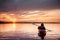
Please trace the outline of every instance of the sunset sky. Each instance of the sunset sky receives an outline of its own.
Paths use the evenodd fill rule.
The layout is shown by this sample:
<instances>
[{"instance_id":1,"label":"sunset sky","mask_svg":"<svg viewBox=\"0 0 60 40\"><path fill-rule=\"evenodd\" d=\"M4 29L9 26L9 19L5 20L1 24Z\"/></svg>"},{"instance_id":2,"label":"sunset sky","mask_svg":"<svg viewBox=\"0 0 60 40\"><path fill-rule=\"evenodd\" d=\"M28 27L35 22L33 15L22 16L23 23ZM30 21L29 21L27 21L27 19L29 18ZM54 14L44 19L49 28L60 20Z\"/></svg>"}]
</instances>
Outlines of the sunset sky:
<instances>
[{"instance_id":1,"label":"sunset sky","mask_svg":"<svg viewBox=\"0 0 60 40\"><path fill-rule=\"evenodd\" d=\"M14 21L19 22L60 22L60 0L0 0L0 21L7 21L10 22L8 21L16 22Z\"/></svg>"}]
</instances>

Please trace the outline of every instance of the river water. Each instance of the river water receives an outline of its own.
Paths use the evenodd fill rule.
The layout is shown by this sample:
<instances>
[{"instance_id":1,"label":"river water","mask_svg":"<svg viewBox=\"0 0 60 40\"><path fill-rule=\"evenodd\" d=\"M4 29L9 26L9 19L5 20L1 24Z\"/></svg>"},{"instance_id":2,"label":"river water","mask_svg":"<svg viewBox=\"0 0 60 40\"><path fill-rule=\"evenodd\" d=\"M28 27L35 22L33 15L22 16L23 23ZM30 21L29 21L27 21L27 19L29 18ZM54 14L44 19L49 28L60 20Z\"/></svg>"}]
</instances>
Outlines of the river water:
<instances>
[{"instance_id":1,"label":"river water","mask_svg":"<svg viewBox=\"0 0 60 40\"><path fill-rule=\"evenodd\" d=\"M38 28L37 30L38 27L40 24L32 25L34 24L23 24L25 23L21 24L22 23L18 24L0 24L0 36L0 40L3 40L1 38L4 37L11 37L24 38L28 38L39 39L38 34ZM54 39L54 40L57 39L55 40L59 39L60 40L60 24L44 24L46 28L47 29L49 29L45 31L47 31L47 33L47 34L45 38L46 39L51 39L49 40ZM48 30L52 30L50 31L48 31ZM35 25L39 25L37 26Z\"/></svg>"}]
</instances>

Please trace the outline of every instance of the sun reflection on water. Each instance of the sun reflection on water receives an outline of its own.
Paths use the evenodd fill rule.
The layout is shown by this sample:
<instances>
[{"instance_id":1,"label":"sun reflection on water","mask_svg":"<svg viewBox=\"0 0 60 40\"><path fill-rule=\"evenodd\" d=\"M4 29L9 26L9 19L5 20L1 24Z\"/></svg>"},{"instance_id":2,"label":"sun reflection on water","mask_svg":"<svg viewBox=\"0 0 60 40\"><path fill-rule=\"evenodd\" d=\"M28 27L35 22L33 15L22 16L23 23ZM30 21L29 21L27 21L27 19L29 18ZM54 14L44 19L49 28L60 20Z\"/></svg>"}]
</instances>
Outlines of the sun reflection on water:
<instances>
[{"instance_id":1,"label":"sun reflection on water","mask_svg":"<svg viewBox=\"0 0 60 40\"><path fill-rule=\"evenodd\" d=\"M17 30L16 29L16 26L14 22L13 24L13 31Z\"/></svg>"}]
</instances>

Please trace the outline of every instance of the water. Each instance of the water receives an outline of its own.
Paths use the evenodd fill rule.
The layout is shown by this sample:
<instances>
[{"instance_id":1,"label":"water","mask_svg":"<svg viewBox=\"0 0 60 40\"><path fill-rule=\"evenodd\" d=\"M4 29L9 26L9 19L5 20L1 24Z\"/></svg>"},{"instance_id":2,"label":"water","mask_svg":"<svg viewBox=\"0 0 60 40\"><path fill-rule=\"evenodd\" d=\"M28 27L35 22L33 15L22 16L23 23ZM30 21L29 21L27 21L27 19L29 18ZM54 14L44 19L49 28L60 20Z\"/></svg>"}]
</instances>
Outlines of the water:
<instances>
[{"instance_id":1,"label":"water","mask_svg":"<svg viewBox=\"0 0 60 40\"><path fill-rule=\"evenodd\" d=\"M37 29L39 25L41 24L37 24L38 26L32 25L34 24L0 24L0 40L5 39L9 39L13 40L11 39L17 40L17 39L21 40L25 40L26 38L26 40L31 39L31 40L36 39L34 40L38 39L39 40L40 39L37 34L38 34L38 29ZM45 39L47 40L51 39L49 40L60 40L60 24L45 24L46 29L49 29L47 30L47 35L46 35ZM48 30L52 30L50 31L48 31Z\"/></svg>"}]
</instances>

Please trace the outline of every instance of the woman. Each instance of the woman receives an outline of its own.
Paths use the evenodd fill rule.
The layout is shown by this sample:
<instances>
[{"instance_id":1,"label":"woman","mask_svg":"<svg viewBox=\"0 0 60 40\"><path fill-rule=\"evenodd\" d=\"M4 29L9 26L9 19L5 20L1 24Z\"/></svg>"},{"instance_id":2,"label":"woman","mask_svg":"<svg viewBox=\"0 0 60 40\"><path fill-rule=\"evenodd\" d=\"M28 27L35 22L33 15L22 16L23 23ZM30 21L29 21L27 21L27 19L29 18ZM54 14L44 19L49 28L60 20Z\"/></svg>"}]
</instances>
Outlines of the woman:
<instances>
[{"instance_id":1,"label":"woman","mask_svg":"<svg viewBox=\"0 0 60 40\"><path fill-rule=\"evenodd\" d=\"M46 34L46 28L45 28L43 23L40 24L42 25L38 27L38 36L41 37L42 40L44 40L44 38Z\"/></svg>"}]
</instances>

